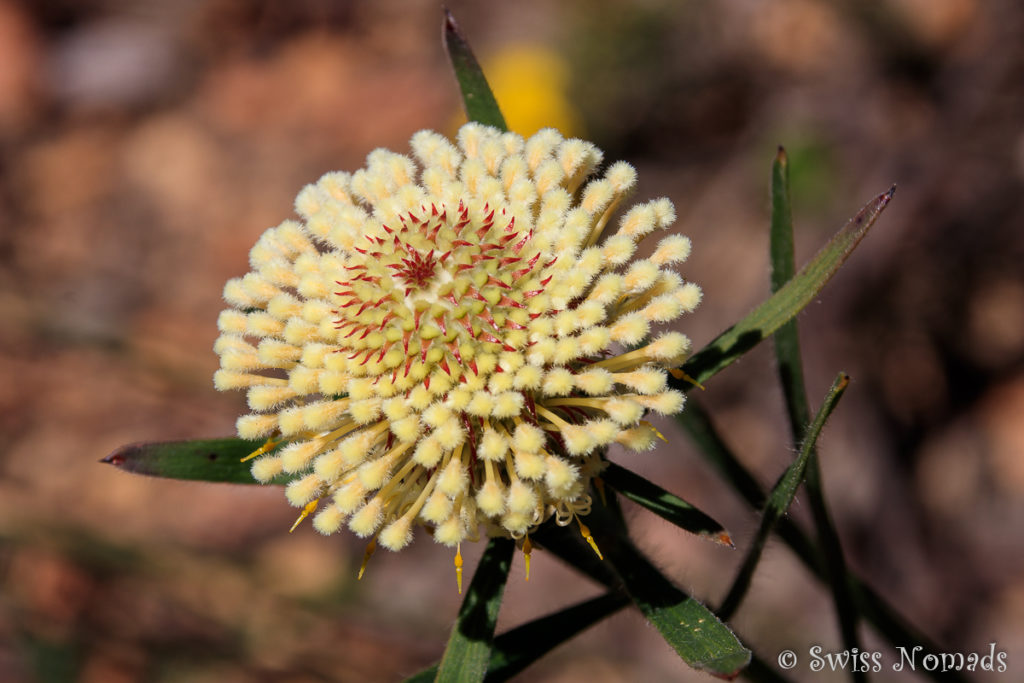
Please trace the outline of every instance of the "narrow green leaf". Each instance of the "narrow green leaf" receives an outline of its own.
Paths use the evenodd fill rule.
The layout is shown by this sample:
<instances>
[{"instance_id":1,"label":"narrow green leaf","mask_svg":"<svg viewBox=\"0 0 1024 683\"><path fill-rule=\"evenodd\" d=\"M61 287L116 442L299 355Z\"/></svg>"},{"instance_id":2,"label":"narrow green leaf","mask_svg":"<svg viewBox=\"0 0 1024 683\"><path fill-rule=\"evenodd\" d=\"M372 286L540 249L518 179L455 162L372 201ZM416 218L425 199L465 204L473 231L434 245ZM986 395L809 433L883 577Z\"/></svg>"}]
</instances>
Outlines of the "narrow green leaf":
<instances>
[{"instance_id":1,"label":"narrow green leaf","mask_svg":"<svg viewBox=\"0 0 1024 683\"><path fill-rule=\"evenodd\" d=\"M773 295L794 277L795 267L793 229L790 201L788 163L784 148L780 147L772 168L771 196L772 202L770 233L771 288ZM794 442L799 443L811 417L805 389L798 334L797 321L793 319L780 326L774 335L776 356Z\"/></svg>"},{"instance_id":2,"label":"narrow green leaf","mask_svg":"<svg viewBox=\"0 0 1024 683\"><path fill-rule=\"evenodd\" d=\"M694 668L722 677L733 677L749 661L750 651L742 646L731 631L706 607L677 588L632 545L616 526L617 503L615 495L609 491L604 505L596 498L591 513L584 519L604 557L601 561L584 540L576 521L563 528L549 522L531 535L531 539L542 538L549 551L609 587L623 586L635 604L687 664Z\"/></svg>"},{"instance_id":3,"label":"narrow green leaf","mask_svg":"<svg viewBox=\"0 0 1024 683\"><path fill-rule=\"evenodd\" d=\"M792 215L789 186L788 158L784 149L780 146L772 166L770 235L771 239L771 290L773 294L792 279L795 273L794 245Z\"/></svg>"},{"instance_id":4,"label":"narrow green leaf","mask_svg":"<svg viewBox=\"0 0 1024 683\"><path fill-rule=\"evenodd\" d=\"M846 565L840 541L827 507L821 482L820 465L816 450L812 447L807 467L805 485L817 533L823 550L829 577L828 583L832 593L844 646L847 651L861 650L857 631L859 617L849 589ZM793 275L795 268L793 231L789 187L788 161L784 149L780 147L772 169L772 205L770 235L770 249L772 268L771 285L773 293L782 287ZM810 419L810 409L806 394L797 320L793 319L781 326L774 334L774 344L778 368L794 443L801 443L805 438L805 431ZM865 681L867 677L863 671L850 671L854 680Z\"/></svg>"},{"instance_id":5,"label":"narrow green leaf","mask_svg":"<svg viewBox=\"0 0 1024 683\"><path fill-rule=\"evenodd\" d=\"M767 503L760 526L742 566L727 596L718 612L723 618L729 619L739 605L746 593L768 537L778 521L786 512L803 480L812 449L827 419L848 385L849 377L840 372L827 394L822 406L809 429L798 457L786 470L770 494Z\"/></svg>"},{"instance_id":6,"label":"narrow green leaf","mask_svg":"<svg viewBox=\"0 0 1024 683\"><path fill-rule=\"evenodd\" d=\"M462 33L453 15L448 9L444 8L443 40L462 94L464 106L469 120L494 127L502 131L508 131L507 125L491 89L465 37Z\"/></svg>"},{"instance_id":7,"label":"narrow green leaf","mask_svg":"<svg viewBox=\"0 0 1024 683\"><path fill-rule=\"evenodd\" d=\"M705 410L697 401L692 399L687 402L686 409L675 416L677 421L689 434L707 459L744 499L751 508L759 511L765 506L766 496L757 481L724 442ZM825 566L818 549L800 528L790 518L783 518L778 522L777 533L806 565L820 578L825 577Z\"/></svg>"},{"instance_id":8,"label":"narrow green leaf","mask_svg":"<svg viewBox=\"0 0 1024 683\"><path fill-rule=\"evenodd\" d=\"M622 591L613 591L559 611L504 633L496 638L490 666L485 680L494 683L507 680L559 645L630 604L630 598Z\"/></svg>"},{"instance_id":9,"label":"narrow green leaf","mask_svg":"<svg viewBox=\"0 0 1024 683\"><path fill-rule=\"evenodd\" d=\"M844 648L850 651L861 649L857 628L860 617L850 589L850 582L840 540L825 501L820 471L820 461L812 448L805 479L807 496L819 541L822 547L828 576L827 582L830 588L835 606ZM859 670L850 672L854 681L867 681L866 673Z\"/></svg>"},{"instance_id":10,"label":"narrow green leaf","mask_svg":"<svg viewBox=\"0 0 1024 683\"><path fill-rule=\"evenodd\" d=\"M730 364L772 334L813 300L865 235L891 200L895 191L893 187L864 206L793 279L744 318L724 332L688 360L680 370L698 383L702 383ZM676 388L686 391L693 385L688 380L674 377L671 382Z\"/></svg>"},{"instance_id":11,"label":"narrow green leaf","mask_svg":"<svg viewBox=\"0 0 1024 683\"><path fill-rule=\"evenodd\" d=\"M697 401L689 400L685 411L676 415L678 422L691 436L714 467L734 486L751 508L759 510L764 506L765 495L755 478L728 447L717 431L707 414ZM849 573L848 578L853 598L867 621L891 644L921 645L926 653L942 651L930 639L900 615L873 589L853 573ZM828 581L825 561L817 547L792 519L785 517L779 520L776 531L780 537L812 573L823 582ZM966 683L966 678L955 672L939 672L922 672L937 681L954 681Z\"/></svg>"},{"instance_id":12,"label":"narrow green leaf","mask_svg":"<svg viewBox=\"0 0 1024 683\"><path fill-rule=\"evenodd\" d=\"M623 592L612 591L529 622L497 636L494 641L487 673L484 680L492 683L507 680L558 646L600 621L610 616L631 602ZM426 683L434 680L437 670L436 664L406 679L405 683Z\"/></svg>"},{"instance_id":13,"label":"narrow green leaf","mask_svg":"<svg viewBox=\"0 0 1024 683\"><path fill-rule=\"evenodd\" d=\"M751 652L742 645L730 629L705 606L679 589L666 578L634 547L624 538L599 533L595 528L593 533L604 554L622 580L634 603L689 666L719 677L732 678L750 661Z\"/></svg>"},{"instance_id":14,"label":"narrow green leaf","mask_svg":"<svg viewBox=\"0 0 1024 683\"><path fill-rule=\"evenodd\" d=\"M490 540L473 577L453 628L435 680L441 682L459 682L482 681L486 672L490 658L495 629L515 545L511 539L495 538Z\"/></svg>"},{"instance_id":15,"label":"narrow green leaf","mask_svg":"<svg viewBox=\"0 0 1024 683\"><path fill-rule=\"evenodd\" d=\"M122 446L99 462L110 464L124 471L144 475L177 479L240 484L259 484L251 475L251 463L240 460L262 446L264 442L230 438L217 439L142 443ZM286 474L273 479L272 484L285 484L290 478Z\"/></svg>"},{"instance_id":16,"label":"narrow green leaf","mask_svg":"<svg viewBox=\"0 0 1024 683\"><path fill-rule=\"evenodd\" d=\"M600 476L604 481L628 499L646 508L682 529L723 545L733 546L731 538L722 525L693 505L629 470L614 463L610 463Z\"/></svg>"}]
</instances>

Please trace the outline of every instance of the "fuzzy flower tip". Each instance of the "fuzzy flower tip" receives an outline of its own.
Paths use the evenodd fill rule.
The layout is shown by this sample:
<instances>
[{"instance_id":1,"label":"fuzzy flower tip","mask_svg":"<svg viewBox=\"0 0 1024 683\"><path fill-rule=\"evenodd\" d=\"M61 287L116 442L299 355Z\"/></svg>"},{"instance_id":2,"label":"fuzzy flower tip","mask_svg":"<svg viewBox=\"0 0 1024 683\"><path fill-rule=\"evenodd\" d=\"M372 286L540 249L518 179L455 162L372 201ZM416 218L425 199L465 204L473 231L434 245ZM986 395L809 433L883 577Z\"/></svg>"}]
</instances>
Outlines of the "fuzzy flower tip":
<instances>
[{"instance_id":1,"label":"fuzzy flower tip","mask_svg":"<svg viewBox=\"0 0 1024 683\"><path fill-rule=\"evenodd\" d=\"M327 535L345 527L394 551L407 545L417 524L428 526L438 541L451 547L485 533L519 538L553 515L562 524L589 511L588 483L603 467L603 451L613 442L641 450L653 443L653 429L641 419L647 410L670 414L682 409L683 395L666 388L666 368L680 364L690 345L680 332L652 333L652 326L668 323L697 306L701 290L673 270L690 252L689 240L676 234L663 237L647 258L633 258L639 242L676 219L671 202L659 199L631 207L609 228L610 218L634 188L637 173L627 163L613 163L601 177L592 177L603 156L592 144L545 129L528 139L472 123L460 128L457 145L429 130L413 135L411 158L379 148L356 173L329 173L299 193L295 206L303 221L287 221L263 234L250 253L251 272L228 282L223 293L230 307L219 316L217 389L246 389L251 412L237 421L241 438L273 440L253 464L253 475L264 482L283 473L293 477L286 491L290 503L314 514L314 528Z\"/></svg>"}]
</instances>

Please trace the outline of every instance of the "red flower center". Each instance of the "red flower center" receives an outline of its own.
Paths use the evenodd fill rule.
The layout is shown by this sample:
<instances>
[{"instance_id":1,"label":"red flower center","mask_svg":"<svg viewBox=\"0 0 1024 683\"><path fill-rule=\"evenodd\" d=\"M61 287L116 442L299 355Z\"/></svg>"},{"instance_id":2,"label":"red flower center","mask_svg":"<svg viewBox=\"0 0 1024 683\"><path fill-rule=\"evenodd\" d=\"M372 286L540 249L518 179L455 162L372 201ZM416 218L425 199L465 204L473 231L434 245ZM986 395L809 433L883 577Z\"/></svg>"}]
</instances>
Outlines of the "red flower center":
<instances>
[{"instance_id":1,"label":"red flower center","mask_svg":"<svg viewBox=\"0 0 1024 683\"><path fill-rule=\"evenodd\" d=\"M407 257L401 259L400 264L396 264L393 275L403 281L407 286L406 295L410 293L411 289L425 287L432 276L438 261L432 248L425 256L410 246L406 246L405 250Z\"/></svg>"}]
</instances>

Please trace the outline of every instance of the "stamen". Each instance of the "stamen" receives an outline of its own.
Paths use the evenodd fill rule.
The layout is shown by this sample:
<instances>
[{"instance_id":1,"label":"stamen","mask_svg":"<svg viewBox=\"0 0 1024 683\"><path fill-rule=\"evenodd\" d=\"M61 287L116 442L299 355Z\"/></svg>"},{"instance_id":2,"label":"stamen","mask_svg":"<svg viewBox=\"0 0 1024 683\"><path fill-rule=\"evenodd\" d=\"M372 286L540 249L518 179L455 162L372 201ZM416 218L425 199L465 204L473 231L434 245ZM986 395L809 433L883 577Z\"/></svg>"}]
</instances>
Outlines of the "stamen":
<instances>
[{"instance_id":1,"label":"stamen","mask_svg":"<svg viewBox=\"0 0 1024 683\"><path fill-rule=\"evenodd\" d=\"M411 470L417 463L412 459L408 459L398 472L391 476L383 488L379 491L378 495L383 500L388 498L393 490L400 485ZM377 459L378 461L386 459L390 460L388 468L393 468L403 454L417 443L413 441L400 443L389 451Z\"/></svg>"},{"instance_id":2,"label":"stamen","mask_svg":"<svg viewBox=\"0 0 1024 683\"><path fill-rule=\"evenodd\" d=\"M307 503L297 520L296 520L288 532L291 533L297 528L299 524L315 510L320 502L321 498L317 498Z\"/></svg>"},{"instance_id":3,"label":"stamen","mask_svg":"<svg viewBox=\"0 0 1024 683\"><path fill-rule=\"evenodd\" d=\"M361 580L362 577L369 561L376 549L376 536L368 544L364 552L364 556L357 576L357 580Z\"/></svg>"},{"instance_id":4,"label":"stamen","mask_svg":"<svg viewBox=\"0 0 1024 683\"><path fill-rule=\"evenodd\" d=\"M583 397L569 397L565 398L547 398L543 401L545 406L561 406L565 407L576 406L597 409L606 412L605 407L610 399L606 397L585 398Z\"/></svg>"},{"instance_id":5,"label":"stamen","mask_svg":"<svg viewBox=\"0 0 1024 683\"><path fill-rule=\"evenodd\" d=\"M688 382L703 391L707 389L702 384L679 368L669 368L668 371L674 377Z\"/></svg>"},{"instance_id":6,"label":"stamen","mask_svg":"<svg viewBox=\"0 0 1024 683\"><path fill-rule=\"evenodd\" d=\"M532 545L529 539L528 535L526 535L523 543L522 550L524 556L525 572L525 581L529 581L530 573L530 564L532 549Z\"/></svg>"},{"instance_id":7,"label":"stamen","mask_svg":"<svg viewBox=\"0 0 1024 683\"><path fill-rule=\"evenodd\" d=\"M560 430L564 430L565 428L571 426L566 421L561 419L560 417L544 407L544 405L535 405L537 413L548 419Z\"/></svg>"},{"instance_id":8,"label":"stamen","mask_svg":"<svg viewBox=\"0 0 1024 683\"><path fill-rule=\"evenodd\" d=\"M574 512L573 516L579 524L581 534L601 560L603 560L603 556L598 547L589 529Z\"/></svg>"},{"instance_id":9,"label":"stamen","mask_svg":"<svg viewBox=\"0 0 1024 683\"><path fill-rule=\"evenodd\" d=\"M454 560L458 590L458 592L461 596L462 592L463 564L463 559L461 555L461 544L457 544L457 551Z\"/></svg>"},{"instance_id":10,"label":"stamen","mask_svg":"<svg viewBox=\"0 0 1024 683\"><path fill-rule=\"evenodd\" d=\"M659 438L666 443L668 443L667 438L658 430L654 427L652 423L646 420L641 420L638 424L648 428L653 431L657 438Z\"/></svg>"},{"instance_id":11,"label":"stamen","mask_svg":"<svg viewBox=\"0 0 1024 683\"><path fill-rule=\"evenodd\" d=\"M614 197L607 207L592 227L590 232L581 246L588 247L594 244L603 232L611 216L618 207L624 197L623 193L615 193Z\"/></svg>"},{"instance_id":12,"label":"stamen","mask_svg":"<svg viewBox=\"0 0 1024 683\"><path fill-rule=\"evenodd\" d=\"M240 462L245 462L264 454L272 450L284 440L280 439L269 438L261 447L241 459Z\"/></svg>"}]
</instances>

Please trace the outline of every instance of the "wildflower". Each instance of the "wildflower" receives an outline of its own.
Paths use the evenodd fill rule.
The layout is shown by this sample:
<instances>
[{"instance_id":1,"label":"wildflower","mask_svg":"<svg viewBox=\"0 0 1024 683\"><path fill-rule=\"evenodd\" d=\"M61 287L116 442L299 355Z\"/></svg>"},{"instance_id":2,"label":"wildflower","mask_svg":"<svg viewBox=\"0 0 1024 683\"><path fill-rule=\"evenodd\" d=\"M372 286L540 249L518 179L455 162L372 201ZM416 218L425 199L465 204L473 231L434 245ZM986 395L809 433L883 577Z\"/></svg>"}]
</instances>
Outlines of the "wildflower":
<instances>
[{"instance_id":1,"label":"wildflower","mask_svg":"<svg viewBox=\"0 0 1024 683\"><path fill-rule=\"evenodd\" d=\"M300 192L295 203L303 222L287 221L263 234L250 253L251 272L228 282L223 293L230 307L219 316L217 389L246 389L251 413L237 420L241 438L269 440L251 465L254 477L264 483L283 473L292 476L285 492L290 503L312 513L315 529L327 535L344 527L393 551L408 545L417 524L431 528L436 541L452 547L485 533L520 539L551 516L564 525L590 511L589 481L601 472L605 448L615 442L637 451L652 447L657 432L641 418L649 410L668 415L682 410L683 394L666 388L666 368L678 365L689 349L689 339L675 331L652 335L652 326L671 321L697 306L702 292L671 269L689 255L689 239L675 234L662 238L647 258L634 258L639 240L674 223L674 207L664 198L625 210L614 232L602 239L611 216L635 187L636 173L627 163L613 163L600 178L591 179L603 156L594 145L545 129L528 139L472 123L460 128L457 147L438 133L423 130L412 137L413 159L380 148L369 155L365 170L329 173Z\"/></svg>"}]
</instances>

